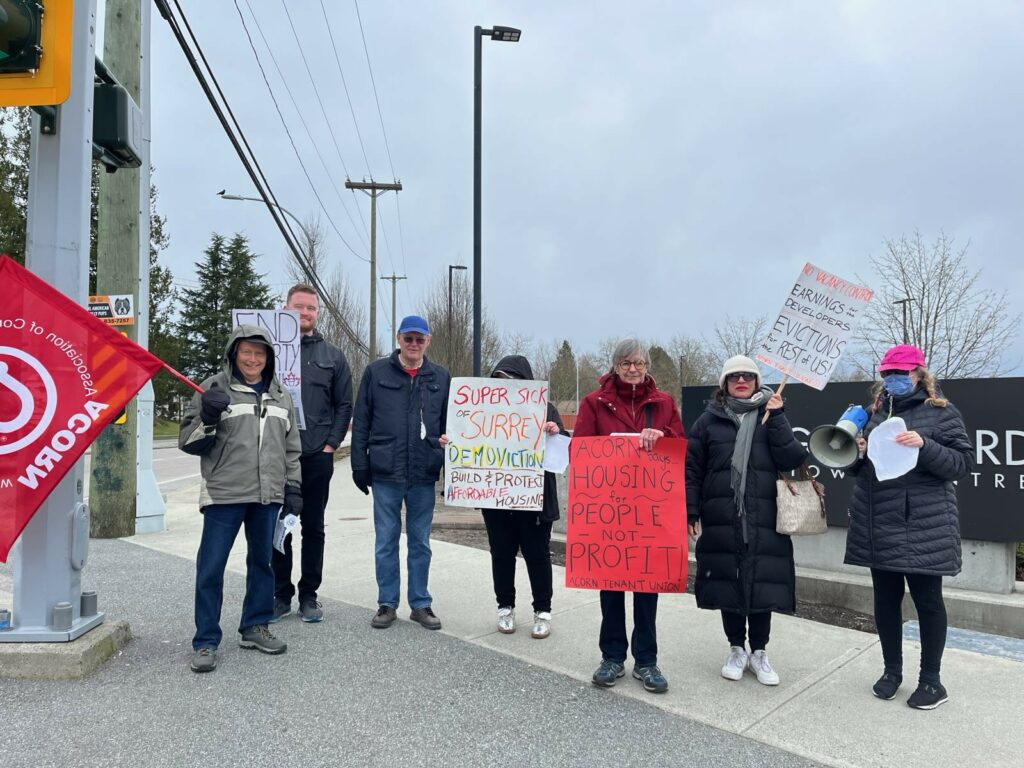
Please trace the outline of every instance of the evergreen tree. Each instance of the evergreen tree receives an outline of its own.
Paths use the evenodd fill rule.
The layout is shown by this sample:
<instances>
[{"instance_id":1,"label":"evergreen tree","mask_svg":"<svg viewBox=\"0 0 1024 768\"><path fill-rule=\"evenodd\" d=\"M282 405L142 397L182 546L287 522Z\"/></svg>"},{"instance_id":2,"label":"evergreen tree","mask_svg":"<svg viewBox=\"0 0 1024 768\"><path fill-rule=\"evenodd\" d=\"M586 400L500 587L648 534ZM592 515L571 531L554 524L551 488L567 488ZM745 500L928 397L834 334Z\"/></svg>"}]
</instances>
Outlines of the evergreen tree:
<instances>
[{"instance_id":1,"label":"evergreen tree","mask_svg":"<svg viewBox=\"0 0 1024 768\"><path fill-rule=\"evenodd\" d=\"M210 244L204 252L204 260L196 263L198 287L182 289L182 306L180 319L177 325L179 339L182 345L179 359L182 372L198 383L220 369L230 330L229 308L225 301L227 272L224 236L213 232Z\"/></svg>"},{"instance_id":2,"label":"evergreen tree","mask_svg":"<svg viewBox=\"0 0 1024 768\"><path fill-rule=\"evenodd\" d=\"M649 348L649 373L653 377L659 388L672 396L678 404L680 399L679 370L676 362L672 359L664 348L658 345L654 345Z\"/></svg>"},{"instance_id":3,"label":"evergreen tree","mask_svg":"<svg viewBox=\"0 0 1024 768\"><path fill-rule=\"evenodd\" d=\"M549 385L550 389L549 400L558 407L565 401L575 401L576 393L576 359L568 340L563 340L554 362L551 366L549 372Z\"/></svg>"},{"instance_id":4,"label":"evergreen tree","mask_svg":"<svg viewBox=\"0 0 1024 768\"><path fill-rule=\"evenodd\" d=\"M149 350L173 367L179 368L182 345L174 327L172 316L178 297L173 284L173 277L170 269L160 264L158 256L169 244L169 235L165 232L166 218L158 214L156 206L157 187L150 185L150 221L149 278L150 282L149 303ZM157 413L166 417L178 415L173 405L180 396L187 396L191 390L169 375L158 375L152 380Z\"/></svg>"},{"instance_id":5,"label":"evergreen tree","mask_svg":"<svg viewBox=\"0 0 1024 768\"><path fill-rule=\"evenodd\" d=\"M225 286L223 299L228 313L234 309L268 309L274 307L274 297L264 279L264 275L258 274L254 268L256 255L250 251L247 237L237 232L227 245L224 251L226 262Z\"/></svg>"},{"instance_id":6,"label":"evergreen tree","mask_svg":"<svg viewBox=\"0 0 1024 768\"><path fill-rule=\"evenodd\" d=\"M30 136L30 112L28 108L17 107L0 109L0 253L6 253L22 265L25 260L27 203L29 168Z\"/></svg>"}]
</instances>

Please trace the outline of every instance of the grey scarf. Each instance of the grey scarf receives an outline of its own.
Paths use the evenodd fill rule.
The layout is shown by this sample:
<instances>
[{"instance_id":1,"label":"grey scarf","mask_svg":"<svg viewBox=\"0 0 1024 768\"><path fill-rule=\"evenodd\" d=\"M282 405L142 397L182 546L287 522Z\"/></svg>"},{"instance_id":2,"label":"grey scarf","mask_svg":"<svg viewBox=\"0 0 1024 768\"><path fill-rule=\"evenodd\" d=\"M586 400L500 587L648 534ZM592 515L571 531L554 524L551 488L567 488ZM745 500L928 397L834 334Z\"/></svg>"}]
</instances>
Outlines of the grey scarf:
<instances>
[{"instance_id":1,"label":"grey scarf","mask_svg":"<svg viewBox=\"0 0 1024 768\"><path fill-rule=\"evenodd\" d=\"M738 399L725 394L724 403L725 412L737 426L738 430L734 445L734 449L731 461L731 484L734 494L734 501L740 521L744 545L748 544L748 532L745 508L745 493L752 440L758 419L758 410L773 395L771 387L763 386L748 399Z\"/></svg>"}]
</instances>

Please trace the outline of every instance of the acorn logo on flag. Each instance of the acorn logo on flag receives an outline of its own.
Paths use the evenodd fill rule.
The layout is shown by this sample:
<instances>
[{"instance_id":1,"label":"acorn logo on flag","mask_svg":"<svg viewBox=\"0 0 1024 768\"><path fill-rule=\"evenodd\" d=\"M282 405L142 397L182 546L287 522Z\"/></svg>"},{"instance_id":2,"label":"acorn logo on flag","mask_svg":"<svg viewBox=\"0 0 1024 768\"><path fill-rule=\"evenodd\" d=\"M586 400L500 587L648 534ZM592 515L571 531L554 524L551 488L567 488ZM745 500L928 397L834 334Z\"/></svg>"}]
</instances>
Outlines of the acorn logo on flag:
<instances>
[{"instance_id":1,"label":"acorn logo on flag","mask_svg":"<svg viewBox=\"0 0 1024 768\"><path fill-rule=\"evenodd\" d=\"M53 378L40 361L23 350L9 347L0 347L0 455L16 452L35 441L50 425L57 407L57 392ZM9 358L22 362L29 375L16 376L12 374Z\"/></svg>"}]
</instances>

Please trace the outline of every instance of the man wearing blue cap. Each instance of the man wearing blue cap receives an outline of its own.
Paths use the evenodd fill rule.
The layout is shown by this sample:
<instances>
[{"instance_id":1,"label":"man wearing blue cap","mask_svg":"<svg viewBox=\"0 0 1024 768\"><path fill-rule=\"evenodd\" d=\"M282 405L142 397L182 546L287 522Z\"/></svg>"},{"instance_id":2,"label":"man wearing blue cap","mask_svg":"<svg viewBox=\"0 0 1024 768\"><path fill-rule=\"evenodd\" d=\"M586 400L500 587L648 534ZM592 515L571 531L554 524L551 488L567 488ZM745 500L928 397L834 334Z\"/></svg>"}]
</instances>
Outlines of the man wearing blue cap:
<instances>
[{"instance_id":1,"label":"man wearing blue cap","mask_svg":"<svg viewBox=\"0 0 1024 768\"><path fill-rule=\"evenodd\" d=\"M412 619L428 629L441 629L441 622L432 610L432 599L427 587L431 554L429 538L435 502L435 486L444 464L446 413L450 382L449 371L427 360L425 353L430 343L429 323L417 315L403 318L397 334L398 348L387 358L372 362L364 371L356 403L353 422L351 463L354 483L366 495L373 486L375 534L375 562L379 609L370 624L376 628L387 628L396 620L400 589L399 539L402 527L401 510L404 501L406 513L408 600Z\"/></svg>"}]
</instances>

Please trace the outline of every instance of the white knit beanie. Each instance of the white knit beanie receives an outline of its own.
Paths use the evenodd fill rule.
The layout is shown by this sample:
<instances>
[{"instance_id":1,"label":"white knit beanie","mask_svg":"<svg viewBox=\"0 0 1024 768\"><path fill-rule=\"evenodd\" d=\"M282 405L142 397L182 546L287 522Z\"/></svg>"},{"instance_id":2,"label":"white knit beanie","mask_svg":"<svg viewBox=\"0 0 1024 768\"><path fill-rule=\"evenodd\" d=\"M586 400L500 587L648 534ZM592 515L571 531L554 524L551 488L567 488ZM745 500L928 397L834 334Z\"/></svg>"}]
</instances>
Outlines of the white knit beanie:
<instances>
[{"instance_id":1,"label":"white knit beanie","mask_svg":"<svg viewBox=\"0 0 1024 768\"><path fill-rule=\"evenodd\" d=\"M732 357L725 361L719 380L720 387L724 390L726 389L726 378L728 374L742 372L755 374L756 378L755 385L755 389L760 388L760 376L758 367L756 363L748 357L741 355L737 355Z\"/></svg>"}]
</instances>

